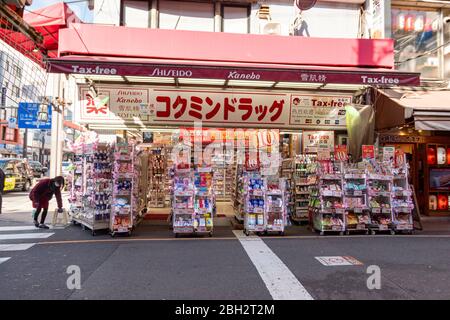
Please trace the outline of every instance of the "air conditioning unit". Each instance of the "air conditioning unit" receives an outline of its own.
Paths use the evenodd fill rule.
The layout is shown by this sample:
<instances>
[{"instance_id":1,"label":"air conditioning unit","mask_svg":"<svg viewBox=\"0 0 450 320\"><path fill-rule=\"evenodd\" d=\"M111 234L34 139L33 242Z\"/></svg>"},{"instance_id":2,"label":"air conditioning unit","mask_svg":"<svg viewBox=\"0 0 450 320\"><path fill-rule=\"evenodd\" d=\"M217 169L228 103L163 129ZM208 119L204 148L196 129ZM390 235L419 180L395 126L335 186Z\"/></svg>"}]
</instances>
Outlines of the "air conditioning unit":
<instances>
[{"instance_id":1,"label":"air conditioning unit","mask_svg":"<svg viewBox=\"0 0 450 320\"><path fill-rule=\"evenodd\" d=\"M260 25L260 32L261 34L274 35L280 35L281 33L281 24L279 23L268 21L270 22L262 22Z\"/></svg>"}]
</instances>

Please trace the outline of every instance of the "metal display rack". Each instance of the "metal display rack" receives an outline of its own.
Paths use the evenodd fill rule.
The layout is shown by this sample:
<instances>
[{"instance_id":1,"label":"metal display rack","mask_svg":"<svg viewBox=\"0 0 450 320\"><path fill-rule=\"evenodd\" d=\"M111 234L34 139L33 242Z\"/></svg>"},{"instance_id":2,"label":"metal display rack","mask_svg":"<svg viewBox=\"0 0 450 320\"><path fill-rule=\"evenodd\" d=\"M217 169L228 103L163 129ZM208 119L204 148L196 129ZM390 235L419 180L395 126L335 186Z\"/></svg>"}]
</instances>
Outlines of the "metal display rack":
<instances>
[{"instance_id":1,"label":"metal display rack","mask_svg":"<svg viewBox=\"0 0 450 320\"><path fill-rule=\"evenodd\" d=\"M321 161L320 164L318 183L311 191L310 211L311 211L313 222L313 228L322 235L329 232L339 232L340 235L343 235L345 230L345 215L343 191L342 184L343 186L342 175L342 163L341 166L341 170L338 172L331 161Z\"/></svg>"},{"instance_id":2,"label":"metal display rack","mask_svg":"<svg viewBox=\"0 0 450 320\"><path fill-rule=\"evenodd\" d=\"M284 235L285 227L287 221L285 188L286 184L286 180L283 178L280 179L277 177L273 179L271 178L265 178L265 188L264 186L265 196L264 200L265 208L264 210L265 214L266 227L265 230L266 233L273 232L277 232L281 235Z\"/></svg>"},{"instance_id":3,"label":"metal display rack","mask_svg":"<svg viewBox=\"0 0 450 320\"><path fill-rule=\"evenodd\" d=\"M413 220L413 212L414 207L412 190L408 182L408 165L403 155L402 163L396 167L393 168L393 185L392 192L393 222L393 230L396 232L404 232L412 234L414 229Z\"/></svg>"},{"instance_id":4,"label":"metal display rack","mask_svg":"<svg viewBox=\"0 0 450 320\"><path fill-rule=\"evenodd\" d=\"M126 234L131 235L133 227L133 205L134 205L132 197L134 177L134 163L133 146L127 143L117 143L114 151L113 178L114 185L113 196L113 201L111 207L110 232L113 237L117 234Z\"/></svg>"},{"instance_id":5,"label":"metal display rack","mask_svg":"<svg viewBox=\"0 0 450 320\"><path fill-rule=\"evenodd\" d=\"M344 195L345 213L345 224L346 234L353 232L365 232L365 234L369 234L369 227L371 223L370 214L370 210L367 204L367 188L365 168L358 168L348 166L345 168L344 181Z\"/></svg>"},{"instance_id":6,"label":"metal display rack","mask_svg":"<svg viewBox=\"0 0 450 320\"><path fill-rule=\"evenodd\" d=\"M373 173L369 173L367 177L368 189L368 201L371 214L371 222L370 228L371 234L375 234L377 232L389 232L393 235L392 224L392 214L391 195L393 180L393 176L391 175Z\"/></svg>"},{"instance_id":7,"label":"metal display rack","mask_svg":"<svg viewBox=\"0 0 450 320\"><path fill-rule=\"evenodd\" d=\"M74 173L71 200L71 208L70 208L72 223L81 225L83 229L89 229L94 236L98 230L105 230L109 229L110 217L110 205L112 189L110 152L111 150L109 144L93 143L84 145L77 151L82 151L82 155L77 154L75 160L75 169Z\"/></svg>"},{"instance_id":8,"label":"metal display rack","mask_svg":"<svg viewBox=\"0 0 450 320\"><path fill-rule=\"evenodd\" d=\"M266 182L259 172L246 172L243 180L244 194L244 233L248 236L252 232L259 234L266 231L266 225L267 221L265 211L265 194L264 189Z\"/></svg>"},{"instance_id":9,"label":"metal display rack","mask_svg":"<svg viewBox=\"0 0 450 320\"><path fill-rule=\"evenodd\" d=\"M215 196L212 189L213 174L211 168L197 168L194 174L194 186L195 190L194 199L194 234L207 234L211 237L213 233L213 218L215 206Z\"/></svg>"},{"instance_id":10,"label":"metal display rack","mask_svg":"<svg viewBox=\"0 0 450 320\"><path fill-rule=\"evenodd\" d=\"M175 174L173 180L172 208L173 224L173 232L176 238L180 234L193 234L195 230L194 229L194 195L195 191L191 169L187 168L188 169L179 169L175 170Z\"/></svg>"}]
</instances>

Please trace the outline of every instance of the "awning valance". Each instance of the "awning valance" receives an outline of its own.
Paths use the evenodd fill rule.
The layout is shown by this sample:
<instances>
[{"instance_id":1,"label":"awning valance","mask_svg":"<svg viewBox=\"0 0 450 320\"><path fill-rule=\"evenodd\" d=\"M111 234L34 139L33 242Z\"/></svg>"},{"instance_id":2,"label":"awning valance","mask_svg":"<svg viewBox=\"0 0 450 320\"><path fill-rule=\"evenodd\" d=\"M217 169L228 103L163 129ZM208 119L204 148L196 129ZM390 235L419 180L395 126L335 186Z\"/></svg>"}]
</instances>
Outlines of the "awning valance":
<instances>
[{"instance_id":1,"label":"awning valance","mask_svg":"<svg viewBox=\"0 0 450 320\"><path fill-rule=\"evenodd\" d=\"M420 84L420 73L402 72L390 69L347 67L310 66L287 64L261 63L227 62L187 60L153 59L72 55L49 60L49 71L54 73L81 74L87 77L100 75L109 76L136 76L147 77L209 79L266 81L298 82L324 84L347 84L370 85L383 87L388 86L411 86Z\"/></svg>"},{"instance_id":2,"label":"awning valance","mask_svg":"<svg viewBox=\"0 0 450 320\"><path fill-rule=\"evenodd\" d=\"M385 128L403 124L406 118L414 117L415 130L429 130L450 131L450 90L446 89L441 90L421 88L420 90L394 89L388 89L378 90L382 96L378 96L377 107L377 128Z\"/></svg>"}]
</instances>

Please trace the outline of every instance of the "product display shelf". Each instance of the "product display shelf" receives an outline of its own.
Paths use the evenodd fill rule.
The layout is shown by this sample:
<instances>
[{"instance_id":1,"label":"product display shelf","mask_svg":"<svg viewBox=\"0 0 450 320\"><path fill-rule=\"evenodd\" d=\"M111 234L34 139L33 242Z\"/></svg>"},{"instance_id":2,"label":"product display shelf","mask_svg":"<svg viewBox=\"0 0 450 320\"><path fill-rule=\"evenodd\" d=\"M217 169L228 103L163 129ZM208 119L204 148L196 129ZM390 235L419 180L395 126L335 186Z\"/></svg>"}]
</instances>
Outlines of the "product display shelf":
<instances>
[{"instance_id":1,"label":"product display shelf","mask_svg":"<svg viewBox=\"0 0 450 320\"><path fill-rule=\"evenodd\" d=\"M235 178L235 188L233 194L234 195L233 200L233 204L235 215L236 220L241 223L244 223L244 205L245 201L244 196L244 176L243 165L239 164L238 164L236 169Z\"/></svg>"},{"instance_id":2,"label":"product display shelf","mask_svg":"<svg viewBox=\"0 0 450 320\"><path fill-rule=\"evenodd\" d=\"M135 227L142 221L144 217L147 212L148 198L147 199L148 193L147 187L148 177L148 155L142 151L135 151L133 155L134 160L133 165L133 178L132 185L133 221L133 227Z\"/></svg>"},{"instance_id":3,"label":"product display shelf","mask_svg":"<svg viewBox=\"0 0 450 320\"><path fill-rule=\"evenodd\" d=\"M264 199L264 207L266 225L265 232L268 233L276 232L280 235L284 235L285 227L287 223L286 200L286 182L285 178L272 177L264 179L265 184L264 189L265 196Z\"/></svg>"},{"instance_id":4,"label":"product display shelf","mask_svg":"<svg viewBox=\"0 0 450 320\"><path fill-rule=\"evenodd\" d=\"M207 234L211 237L213 233L213 219L215 208L215 195L212 188L213 174L212 167L207 168L197 168L194 174L194 186L195 190L194 201L194 234Z\"/></svg>"},{"instance_id":5,"label":"product display shelf","mask_svg":"<svg viewBox=\"0 0 450 320\"><path fill-rule=\"evenodd\" d=\"M318 171L318 182L315 186L311 188L311 196L310 207L313 223L313 228L322 235L329 232L339 232L340 235L343 235L345 230L345 217L343 185L342 168L337 172L331 161L321 161Z\"/></svg>"},{"instance_id":6,"label":"product display shelf","mask_svg":"<svg viewBox=\"0 0 450 320\"><path fill-rule=\"evenodd\" d=\"M167 181L167 157L166 152L164 147L154 147L149 150L148 165L149 184L148 185L148 206L151 208L161 208L165 207L166 203L167 187L166 189Z\"/></svg>"},{"instance_id":7,"label":"product display shelf","mask_svg":"<svg viewBox=\"0 0 450 320\"><path fill-rule=\"evenodd\" d=\"M258 233L262 233L266 231L265 197L264 186L265 188L266 183L265 179L261 176L259 172L244 172L243 184L244 204L243 208L244 214L244 233L248 236L251 232Z\"/></svg>"},{"instance_id":8,"label":"product display shelf","mask_svg":"<svg viewBox=\"0 0 450 320\"><path fill-rule=\"evenodd\" d=\"M413 216L412 212L414 208L413 197L411 188L408 182L408 165L405 158L402 163L396 167L393 168L393 172L394 180L393 178L392 197L393 219L393 231L400 232L413 233L414 228L413 221Z\"/></svg>"},{"instance_id":9,"label":"product display shelf","mask_svg":"<svg viewBox=\"0 0 450 320\"><path fill-rule=\"evenodd\" d=\"M280 176L285 179L285 194L286 212L287 216L291 218L292 222L295 214L295 192L294 169L294 165L295 161L291 158L282 160L282 165L280 171Z\"/></svg>"},{"instance_id":10,"label":"product display shelf","mask_svg":"<svg viewBox=\"0 0 450 320\"><path fill-rule=\"evenodd\" d=\"M370 228L371 234L375 234L377 232L389 232L394 235L392 220L393 215L392 212L392 194L393 176L387 172L368 172L367 175L368 201L371 214L371 221Z\"/></svg>"},{"instance_id":11,"label":"product display shelf","mask_svg":"<svg viewBox=\"0 0 450 320\"><path fill-rule=\"evenodd\" d=\"M85 172L84 174L85 166L85 160L82 149L75 152L73 165L70 174L71 184L69 201L70 205L69 210L69 214L73 221L82 214L83 206L84 186L84 182Z\"/></svg>"},{"instance_id":12,"label":"product display shelf","mask_svg":"<svg viewBox=\"0 0 450 320\"><path fill-rule=\"evenodd\" d=\"M311 180L314 175L315 177L316 166L315 159L310 155L301 155L296 157L294 171L294 187L293 187L295 207L294 208L294 215L292 216L292 220L298 223L303 223L309 221L309 216L308 212L309 210L310 190L311 184L315 182Z\"/></svg>"},{"instance_id":13,"label":"product display shelf","mask_svg":"<svg viewBox=\"0 0 450 320\"><path fill-rule=\"evenodd\" d=\"M195 191L192 173L190 169L179 169L174 172L172 192L172 207L173 227L173 231L176 238L180 234L194 234L194 219L195 215L194 208L194 197Z\"/></svg>"},{"instance_id":14,"label":"product display shelf","mask_svg":"<svg viewBox=\"0 0 450 320\"><path fill-rule=\"evenodd\" d=\"M113 200L111 206L111 210L110 233L113 237L117 234L126 234L131 235L132 229L134 224L133 220L134 216L133 211L135 209L133 205L133 194L134 168L134 151L133 145L126 143L117 143L114 150L113 179L114 183L113 196Z\"/></svg>"},{"instance_id":15,"label":"product display shelf","mask_svg":"<svg viewBox=\"0 0 450 320\"><path fill-rule=\"evenodd\" d=\"M367 203L367 185L365 167L360 168L352 166L348 166L345 168L344 179L344 193L345 215L345 224L346 234L353 232L363 232L368 235L369 229L371 223L370 216L370 210Z\"/></svg>"},{"instance_id":16,"label":"product display shelf","mask_svg":"<svg viewBox=\"0 0 450 320\"><path fill-rule=\"evenodd\" d=\"M82 207L80 211L72 216L72 222L80 224L83 229L89 229L94 236L98 230L105 230L109 229L110 217L112 187L111 172L111 149L108 144L92 143L84 146L83 151L83 168L82 172L83 176ZM81 163L81 157L76 157L76 166L78 171Z\"/></svg>"}]
</instances>

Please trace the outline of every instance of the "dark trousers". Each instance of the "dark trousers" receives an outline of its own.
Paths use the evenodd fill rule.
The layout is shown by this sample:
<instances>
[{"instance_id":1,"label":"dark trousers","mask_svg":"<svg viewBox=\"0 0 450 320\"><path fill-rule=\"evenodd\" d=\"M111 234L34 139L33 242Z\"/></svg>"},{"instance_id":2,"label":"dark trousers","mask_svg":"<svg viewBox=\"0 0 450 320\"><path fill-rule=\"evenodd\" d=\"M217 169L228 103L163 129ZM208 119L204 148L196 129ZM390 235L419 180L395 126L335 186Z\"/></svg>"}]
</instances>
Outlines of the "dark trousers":
<instances>
[{"instance_id":1,"label":"dark trousers","mask_svg":"<svg viewBox=\"0 0 450 320\"><path fill-rule=\"evenodd\" d=\"M45 208L37 207L34 216L34 221L38 221L39 215L41 212L42 210L41 221L40 223L43 224L45 223L45 220L48 212L48 208Z\"/></svg>"},{"instance_id":2,"label":"dark trousers","mask_svg":"<svg viewBox=\"0 0 450 320\"><path fill-rule=\"evenodd\" d=\"M2 212L2 201L3 193L4 192L0 191L0 215Z\"/></svg>"}]
</instances>

